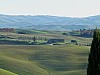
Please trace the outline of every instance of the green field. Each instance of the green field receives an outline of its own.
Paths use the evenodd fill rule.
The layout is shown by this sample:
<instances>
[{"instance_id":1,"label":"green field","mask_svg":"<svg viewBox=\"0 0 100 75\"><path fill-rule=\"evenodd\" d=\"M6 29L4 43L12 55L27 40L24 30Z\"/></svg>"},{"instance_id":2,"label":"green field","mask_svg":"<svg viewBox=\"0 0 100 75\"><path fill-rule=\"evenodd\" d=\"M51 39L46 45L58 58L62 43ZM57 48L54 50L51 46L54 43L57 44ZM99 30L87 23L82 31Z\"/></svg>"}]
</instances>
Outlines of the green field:
<instances>
[{"instance_id":1,"label":"green field","mask_svg":"<svg viewBox=\"0 0 100 75\"><path fill-rule=\"evenodd\" d=\"M86 72L89 49L91 47L83 46L67 45L58 45L54 46L48 45L38 45L34 46L26 45L21 46L19 45L0 45L0 75L16 75L14 74L23 75L86 75ZM4 73L9 73L7 74L6 74ZM8 74L10 73L12 74Z\"/></svg>"},{"instance_id":2,"label":"green field","mask_svg":"<svg viewBox=\"0 0 100 75\"><path fill-rule=\"evenodd\" d=\"M87 64L88 60L88 55L90 47L91 46L84 46L87 44L91 44L92 38L81 37L77 36L69 35L63 35L63 33L70 33L66 31L49 31L31 30L24 30L16 29L14 33L8 32L0 32L0 75L86 75ZM57 43L60 45L50 45L46 43L46 42L50 39L63 39L66 41L61 43ZM76 40L78 43L78 45L71 43L71 40ZM34 36L36 37L36 41L33 41ZM86 44L84 45L79 45L81 44ZM45 42L46 44L44 45Z\"/></svg>"},{"instance_id":3,"label":"green field","mask_svg":"<svg viewBox=\"0 0 100 75\"><path fill-rule=\"evenodd\" d=\"M0 68L0 75L19 75L17 74L13 73L6 70Z\"/></svg>"}]
</instances>

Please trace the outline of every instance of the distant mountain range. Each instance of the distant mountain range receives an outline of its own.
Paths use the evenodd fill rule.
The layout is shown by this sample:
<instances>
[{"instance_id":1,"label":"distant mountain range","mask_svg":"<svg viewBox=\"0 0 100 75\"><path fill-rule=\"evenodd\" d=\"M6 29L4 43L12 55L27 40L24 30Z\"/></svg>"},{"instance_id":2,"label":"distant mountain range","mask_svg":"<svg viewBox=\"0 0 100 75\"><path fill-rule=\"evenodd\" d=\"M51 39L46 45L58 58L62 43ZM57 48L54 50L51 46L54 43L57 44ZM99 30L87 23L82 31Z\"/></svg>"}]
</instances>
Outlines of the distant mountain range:
<instances>
[{"instance_id":1,"label":"distant mountain range","mask_svg":"<svg viewBox=\"0 0 100 75\"><path fill-rule=\"evenodd\" d=\"M44 15L46 16L42 15L33 16L27 15L28 16L22 15L17 16L11 15L4 15L0 14L0 28L9 28L7 27L13 28L30 29L45 30L69 30L84 29L94 28L98 27L99 29L100 25L100 15L93 16L81 18L76 18L66 17L50 16L46 15L48 16Z\"/></svg>"}]
</instances>

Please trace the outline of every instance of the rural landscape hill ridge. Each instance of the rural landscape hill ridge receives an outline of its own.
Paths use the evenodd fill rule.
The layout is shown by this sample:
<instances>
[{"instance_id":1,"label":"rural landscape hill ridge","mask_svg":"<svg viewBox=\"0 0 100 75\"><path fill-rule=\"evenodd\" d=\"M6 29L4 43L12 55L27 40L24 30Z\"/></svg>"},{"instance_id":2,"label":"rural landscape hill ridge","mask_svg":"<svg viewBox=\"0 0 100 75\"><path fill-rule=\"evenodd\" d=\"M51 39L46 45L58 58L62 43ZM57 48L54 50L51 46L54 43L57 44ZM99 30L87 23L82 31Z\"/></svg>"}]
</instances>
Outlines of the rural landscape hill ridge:
<instances>
[{"instance_id":1,"label":"rural landscape hill ridge","mask_svg":"<svg viewBox=\"0 0 100 75\"><path fill-rule=\"evenodd\" d=\"M100 27L100 15L86 17L80 18L63 17L56 16L42 15L30 16L32 15L6 15L0 14L0 27L3 28L7 27L14 28L19 28L30 29L45 30L76 30L82 28L87 29L89 28Z\"/></svg>"}]
</instances>

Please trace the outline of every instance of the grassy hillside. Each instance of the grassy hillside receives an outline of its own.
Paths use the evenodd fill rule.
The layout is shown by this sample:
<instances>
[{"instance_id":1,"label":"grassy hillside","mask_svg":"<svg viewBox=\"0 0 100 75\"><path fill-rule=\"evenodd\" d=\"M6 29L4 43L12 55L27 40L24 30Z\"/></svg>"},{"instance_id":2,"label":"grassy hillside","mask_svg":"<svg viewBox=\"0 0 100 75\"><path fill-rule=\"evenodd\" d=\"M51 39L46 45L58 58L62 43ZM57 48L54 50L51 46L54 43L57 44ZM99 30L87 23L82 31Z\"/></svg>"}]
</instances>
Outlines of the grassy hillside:
<instances>
[{"instance_id":1,"label":"grassy hillside","mask_svg":"<svg viewBox=\"0 0 100 75\"><path fill-rule=\"evenodd\" d=\"M18 46L11 45L7 46L9 45L0 45L0 68L2 68L11 72L15 73L19 75L86 75L87 61L88 57L89 47L81 46L67 45L53 46L45 45L37 46L39 45L35 46L30 46L24 45L26 46L22 46L16 45ZM0 73L2 73L1 70Z\"/></svg>"},{"instance_id":2,"label":"grassy hillside","mask_svg":"<svg viewBox=\"0 0 100 75\"><path fill-rule=\"evenodd\" d=\"M0 75L19 75L6 70L0 68Z\"/></svg>"}]
</instances>

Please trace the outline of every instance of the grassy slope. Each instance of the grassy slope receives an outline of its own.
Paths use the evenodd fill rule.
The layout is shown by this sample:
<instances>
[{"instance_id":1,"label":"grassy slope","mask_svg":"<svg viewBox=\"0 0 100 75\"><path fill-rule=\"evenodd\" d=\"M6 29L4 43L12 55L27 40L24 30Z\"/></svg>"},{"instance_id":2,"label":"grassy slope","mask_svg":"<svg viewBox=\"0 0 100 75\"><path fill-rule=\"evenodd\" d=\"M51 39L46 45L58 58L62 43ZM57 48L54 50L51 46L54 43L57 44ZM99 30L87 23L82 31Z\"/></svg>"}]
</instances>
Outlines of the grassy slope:
<instances>
[{"instance_id":1,"label":"grassy slope","mask_svg":"<svg viewBox=\"0 0 100 75\"><path fill-rule=\"evenodd\" d=\"M19 75L6 70L0 68L0 75Z\"/></svg>"},{"instance_id":2,"label":"grassy slope","mask_svg":"<svg viewBox=\"0 0 100 75\"><path fill-rule=\"evenodd\" d=\"M14 46L8 45L10 46L4 45L6 46L0 45L0 68L2 68L10 71L17 74L22 75L86 75L86 69L89 47L77 46L70 45L66 46L67 45L57 46L47 46L49 45L41 46Z\"/></svg>"}]
</instances>

